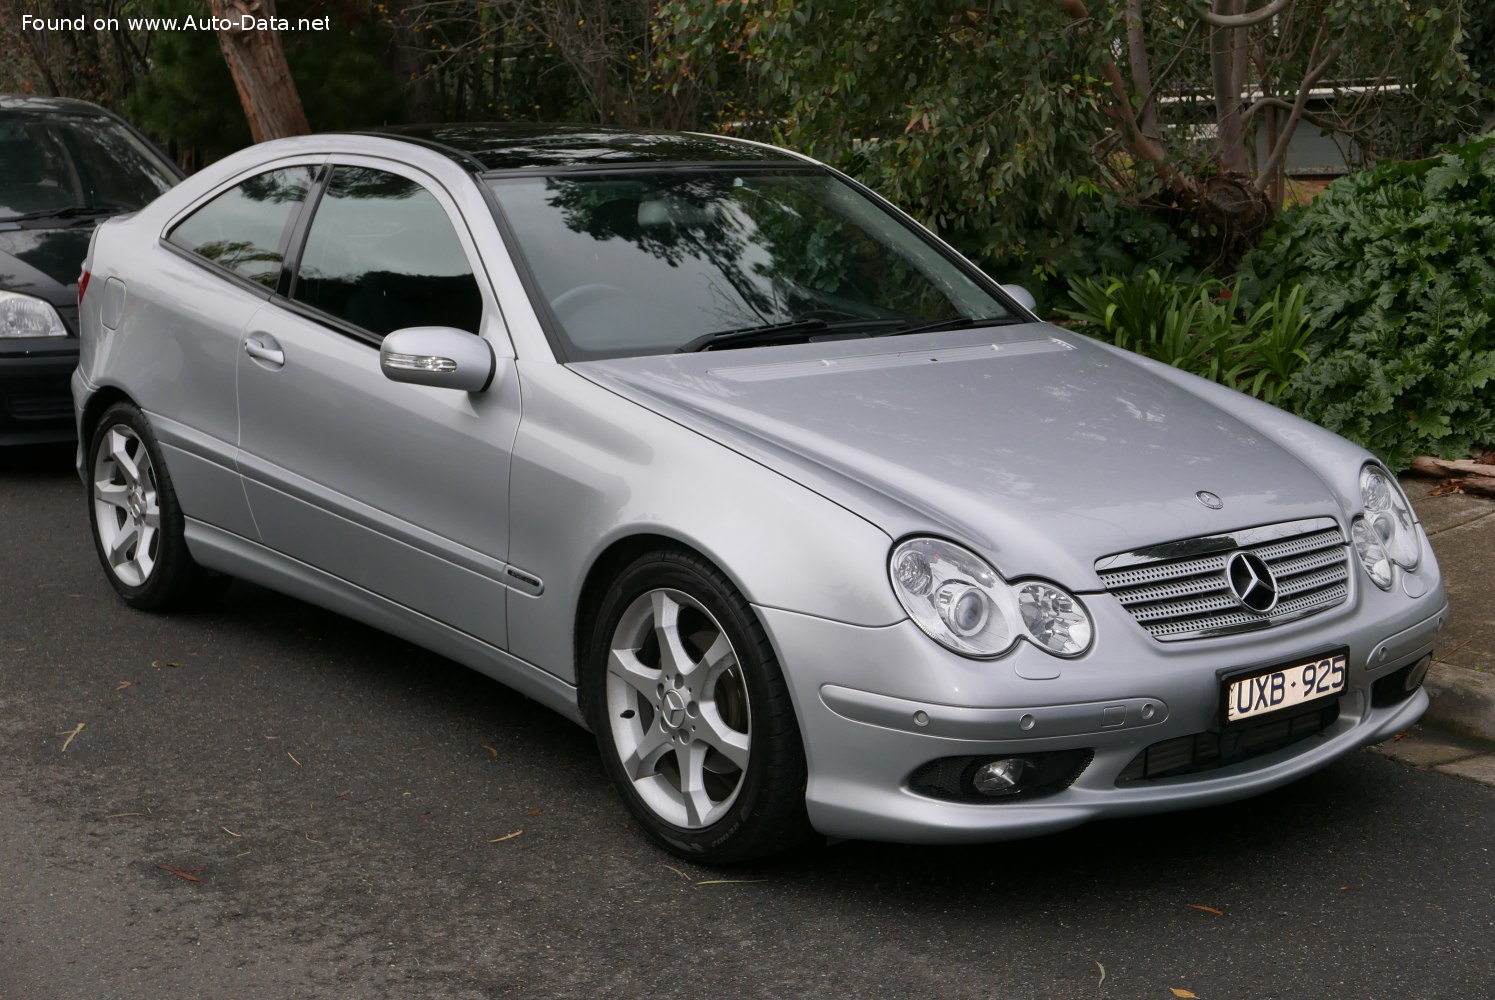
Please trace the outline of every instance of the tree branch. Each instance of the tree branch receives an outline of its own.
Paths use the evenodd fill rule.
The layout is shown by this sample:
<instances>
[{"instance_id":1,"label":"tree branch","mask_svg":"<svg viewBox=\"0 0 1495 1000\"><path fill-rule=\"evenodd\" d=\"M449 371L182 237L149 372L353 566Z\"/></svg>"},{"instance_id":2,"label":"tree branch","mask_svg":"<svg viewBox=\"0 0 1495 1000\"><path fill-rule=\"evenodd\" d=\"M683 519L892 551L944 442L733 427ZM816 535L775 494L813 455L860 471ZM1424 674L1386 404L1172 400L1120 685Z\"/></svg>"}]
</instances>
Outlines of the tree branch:
<instances>
[{"instance_id":1,"label":"tree branch","mask_svg":"<svg viewBox=\"0 0 1495 1000\"><path fill-rule=\"evenodd\" d=\"M1158 141L1162 137L1157 123L1156 106L1150 99L1153 90L1149 56L1147 51L1143 20L1143 0L1127 0L1125 17L1129 62L1133 88L1136 93L1147 96L1137 111L1141 131L1149 140Z\"/></svg>"},{"instance_id":2,"label":"tree branch","mask_svg":"<svg viewBox=\"0 0 1495 1000\"><path fill-rule=\"evenodd\" d=\"M1277 142L1258 175L1258 185L1273 175L1285 157L1288 146L1304 114L1313 87L1336 60L1342 51L1342 44L1338 40L1329 46L1322 59L1309 70L1302 81L1296 98L1286 120L1282 125ZM1318 37L1310 54L1310 60L1318 51ZM1325 29L1320 26L1320 38Z\"/></svg>"},{"instance_id":3,"label":"tree branch","mask_svg":"<svg viewBox=\"0 0 1495 1000\"><path fill-rule=\"evenodd\" d=\"M1221 28L1233 28L1250 27L1270 19L1291 4L1294 0L1274 0L1256 11L1237 14L1220 14L1209 8L1200 12L1199 17L1208 23Z\"/></svg>"},{"instance_id":4,"label":"tree branch","mask_svg":"<svg viewBox=\"0 0 1495 1000\"><path fill-rule=\"evenodd\" d=\"M1102 65L1102 73L1112 94L1112 100L1106 105L1106 113L1120 128L1127 146L1136 157L1149 163L1168 187L1179 194L1191 194L1197 189L1192 179L1180 173L1169 160L1162 145L1143 133L1131 103L1131 98L1114 58L1107 58ZM1091 16L1083 0L1054 0L1077 23L1087 22Z\"/></svg>"}]
</instances>

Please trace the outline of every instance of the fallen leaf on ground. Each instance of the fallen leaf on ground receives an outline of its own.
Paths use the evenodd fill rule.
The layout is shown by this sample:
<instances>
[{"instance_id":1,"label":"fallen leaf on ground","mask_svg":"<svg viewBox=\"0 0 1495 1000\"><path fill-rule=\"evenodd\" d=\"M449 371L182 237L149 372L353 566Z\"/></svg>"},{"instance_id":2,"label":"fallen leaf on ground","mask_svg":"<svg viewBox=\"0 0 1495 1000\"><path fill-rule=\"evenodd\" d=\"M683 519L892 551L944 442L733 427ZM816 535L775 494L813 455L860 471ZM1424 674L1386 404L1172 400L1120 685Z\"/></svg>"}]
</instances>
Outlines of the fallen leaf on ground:
<instances>
[{"instance_id":1,"label":"fallen leaf on ground","mask_svg":"<svg viewBox=\"0 0 1495 1000\"><path fill-rule=\"evenodd\" d=\"M692 880L691 876L682 871L667 864L662 864L662 866L678 875L684 880L688 882Z\"/></svg>"},{"instance_id":2,"label":"fallen leaf on ground","mask_svg":"<svg viewBox=\"0 0 1495 1000\"><path fill-rule=\"evenodd\" d=\"M525 816L531 817L540 815L544 812L544 808L534 808L525 812Z\"/></svg>"},{"instance_id":3,"label":"fallen leaf on ground","mask_svg":"<svg viewBox=\"0 0 1495 1000\"><path fill-rule=\"evenodd\" d=\"M202 867L188 870L179 870L165 864L158 864L156 868L190 881L197 882L201 881L194 873L203 871Z\"/></svg>"},{"instance_id":4,"label":"fallen leaf on ground","mask_svg":"<svg viewBox=\"0 0 1495 1000\"><path fill-rule=\"evenodd\" d=\"M1097 984L1098 988L1104 983L1106 976L1106 972L1104 967L1098 960L1094 963L1100 971L1100 977Z\"/></svg>"},{"instance_id":5,"label":"fallen leaf on ground","mask_svg":"<svg viewBox=\"0 0 1495 1000\"><path fill-rule=\"evenodd\" d=\"M489 843L497 843L510 840L521 836L524 831L521 829L510 833L490 840Z\"/></svg>"},{"instance_id":6,"label":"fallen leaf on ground","mask_svg":"<svg viewBox=\"0 0 1495 1000\"><path fill-rule=\"evenodd\" d=\"M76 736L85 729L86 724L79 722L72 731L60 732L54 735L65 736L67 737L62 746L60 752L66 752Z\"/></svg>"},{"instance_id":7,"label":"fallen leaf on ground","mask_svg":"<svg viewBox=\"0 0 1495 1000\"><path fill-rule=\"evenodd\" d=\"M131 681L122 679L118 683L117 690L121 690L133 686Z\"/></svg>"},{"instance_id":8,"label":"fallen leaf on ground","mask_svg":"<svg viewBox=\"0 0 1495 1000\"><path fill-rule=\"evenodd\" d=\"M1343 885L1339 887L1340 891L1350 891L1352 886L1348 885Z\"/></svg>"},{"instance_id":9,"label":"fallen leaf on ground","mask_svg":"<svg viewBox=\"0 0 1495 1000\"><path fill-rule=\"evenodd\" d=\"M1398 731L1393 737L1393 742L1398 742L1407 738L1409 734L1404 731Z\"/></svg>"},{"instance_id":10,"label":"fallen leaf on ground","mask_svg":"<svg viewBox=\"0 0 1495 1000\"><path fill-rule=\"evenodd\" d=\"M152 666L158 669L178 669L183 668L185 664L174 661L166 661L152 660Z\"/></svg>"},{"instance_id":11,"label":"fallen leaf on ground","mask_svg":"<svg viewBox=\"0 0 1495 1000\"><path fill-rule=\"evenodd\" d=\"M1173 995L1181 1000L1197 1000L1197 995L1191 991L1186 989L1174 988L1170 988Z\"/></svg>"},{"instance_id":12,"label":"fallen leaf on ground","mask_svg":"<svg viewBox=\"0 0 1495 1000\"><path fill-rule=\"evenodd\" d=\"M1457 480L1451 479L1444 479L1435 484L1432 488L1428 490L1428 495L1433 497L1457 494L1462 492L1462 486Z\"/></svg>"},{"instance_id":13,"label":"fallen leaf on ground","mask_svg":"<svg viewBox=\"0 0 1495 1000\"><path fill-rule=\"evenodd\" d=\"M300 761L292 754L287 750L287 755L298 767L302 766Z\"/></svg>"},{"instance_id":14,"label":"fallen leaf on ground","mask_svg":"<svg viewBox=\"0 0 1495 1000\"><path fill-rule=\"evenodd\" d=\"M1200 904L1189 904L1192 908L1216 915L1217 916L1224 916L1223 911L1211 906Z\"/></svg>"},{"instance_id":15,"label":"fallen leaf on ground","mask_svg":"<svg viewBox=\"0 0 1495 1000\"><path fill-rule=\"evenodd\" d=\"M498 756L498 751L493 747L489 745L482 745L483 749L489 752L492 757L496 759Z\"/></svg>"}]
</instances>

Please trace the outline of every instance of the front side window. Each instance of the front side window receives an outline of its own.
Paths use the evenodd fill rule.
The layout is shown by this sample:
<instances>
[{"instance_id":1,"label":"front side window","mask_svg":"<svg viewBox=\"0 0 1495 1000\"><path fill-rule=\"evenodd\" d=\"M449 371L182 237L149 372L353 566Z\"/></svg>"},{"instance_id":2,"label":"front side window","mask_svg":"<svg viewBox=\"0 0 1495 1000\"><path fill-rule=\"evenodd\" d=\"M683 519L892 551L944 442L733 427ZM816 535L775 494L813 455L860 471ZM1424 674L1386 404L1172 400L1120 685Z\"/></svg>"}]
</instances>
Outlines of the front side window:
<instances>
[{"instance_id":1,"label":"front side window","mask_svg":"<svg viewBox=\"0 0 1495 1000\"><path fill-rule=\"evenodd\" d=\"M414 180L371 168L341 166L334 169L311 223L291 294L293 299L380 336L410 326L444 326L477 333L482 311L481 292L448 215L433 195Z\"/></svg>"},{"instance_id":2,"label":"front side window","mask_svg":"<svg viewBox=\"0 0 1495 1000\"><path fill-rule=\"evenodd\" d=\"M943 321L1010 320L1013 315L983 284L854 187L823 170L747 167L741 169L691 168L558 172L548 176L498 175L487 178L563 338L566 356L575 360L668 352L726 334L788 324L802 325L812 335L840 336L890 332Z\"/></svg>"},{"instance_id":3,"label":"front side window","mask_svg":"<svg viewBox=\"0 0 1495 1000\"><path fill-rule=\"evenodd\" d=\"M304 201L313 176L311 166L295 166L257 175L216 196L168 233L168 241L242 277L270 288L277 287L289 234L298 208Z\"/></svg>"}]
</instances>

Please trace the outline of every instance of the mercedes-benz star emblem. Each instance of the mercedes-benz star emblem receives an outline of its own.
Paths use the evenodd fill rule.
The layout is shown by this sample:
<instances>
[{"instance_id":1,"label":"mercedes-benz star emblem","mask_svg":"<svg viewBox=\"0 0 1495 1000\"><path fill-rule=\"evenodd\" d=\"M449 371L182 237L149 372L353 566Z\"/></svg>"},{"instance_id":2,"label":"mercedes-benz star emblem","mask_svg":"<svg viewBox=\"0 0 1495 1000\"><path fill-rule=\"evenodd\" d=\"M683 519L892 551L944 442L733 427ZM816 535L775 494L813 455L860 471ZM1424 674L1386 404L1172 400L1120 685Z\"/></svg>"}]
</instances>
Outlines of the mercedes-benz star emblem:
<instances>
[{"instance_id":1,"label":"mercedes-benz star emblem","mask_svg":"<svg viewBox=\"0 0 1495 1000\"><path fill-rule=\"evenodd\" d=\"M1278 599L1277 583L1270 569L1262 558L1252 553L1238 551L1232 555L1226 563L1225 576L1227 584L1233 596L1246 609L1264 615L1274 608Z\"/></svg>"},{"instance_id":2,"label":"mercedes-benz star emblem","mask_svg":"<svg viewBox=\"0 0 1495 1000\"><path fill-rule=\"evenodd\" d=\"M1207 507L1214 510L1220 510L1223 506L1223 500L1217 495L1208 491L1198 491L1195 495L1200 502Z\"/></svg>"}]
</instances>

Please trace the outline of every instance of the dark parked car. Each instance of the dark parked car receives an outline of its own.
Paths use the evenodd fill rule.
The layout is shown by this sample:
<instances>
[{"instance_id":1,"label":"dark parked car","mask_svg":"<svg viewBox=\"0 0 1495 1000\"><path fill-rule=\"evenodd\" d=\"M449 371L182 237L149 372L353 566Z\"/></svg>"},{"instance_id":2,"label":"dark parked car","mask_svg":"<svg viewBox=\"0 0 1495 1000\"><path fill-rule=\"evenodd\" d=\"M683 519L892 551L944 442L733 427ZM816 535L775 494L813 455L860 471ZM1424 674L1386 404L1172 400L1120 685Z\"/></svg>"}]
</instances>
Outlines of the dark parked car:
<instances>
[{"instance_id":1,"label":"dark parked car","mask_svg":"<svg viewBox=\"0 0 1495 1000\"><path fill-rule=\"evenodd\" d=\"M103 218L139 209L184 176L150 141L122 119L95 105L77 100L0 95L0 445L70 440L74 433L68 378L77 361L77 283L92 231Z\"/></svg>"}]
</instances>

